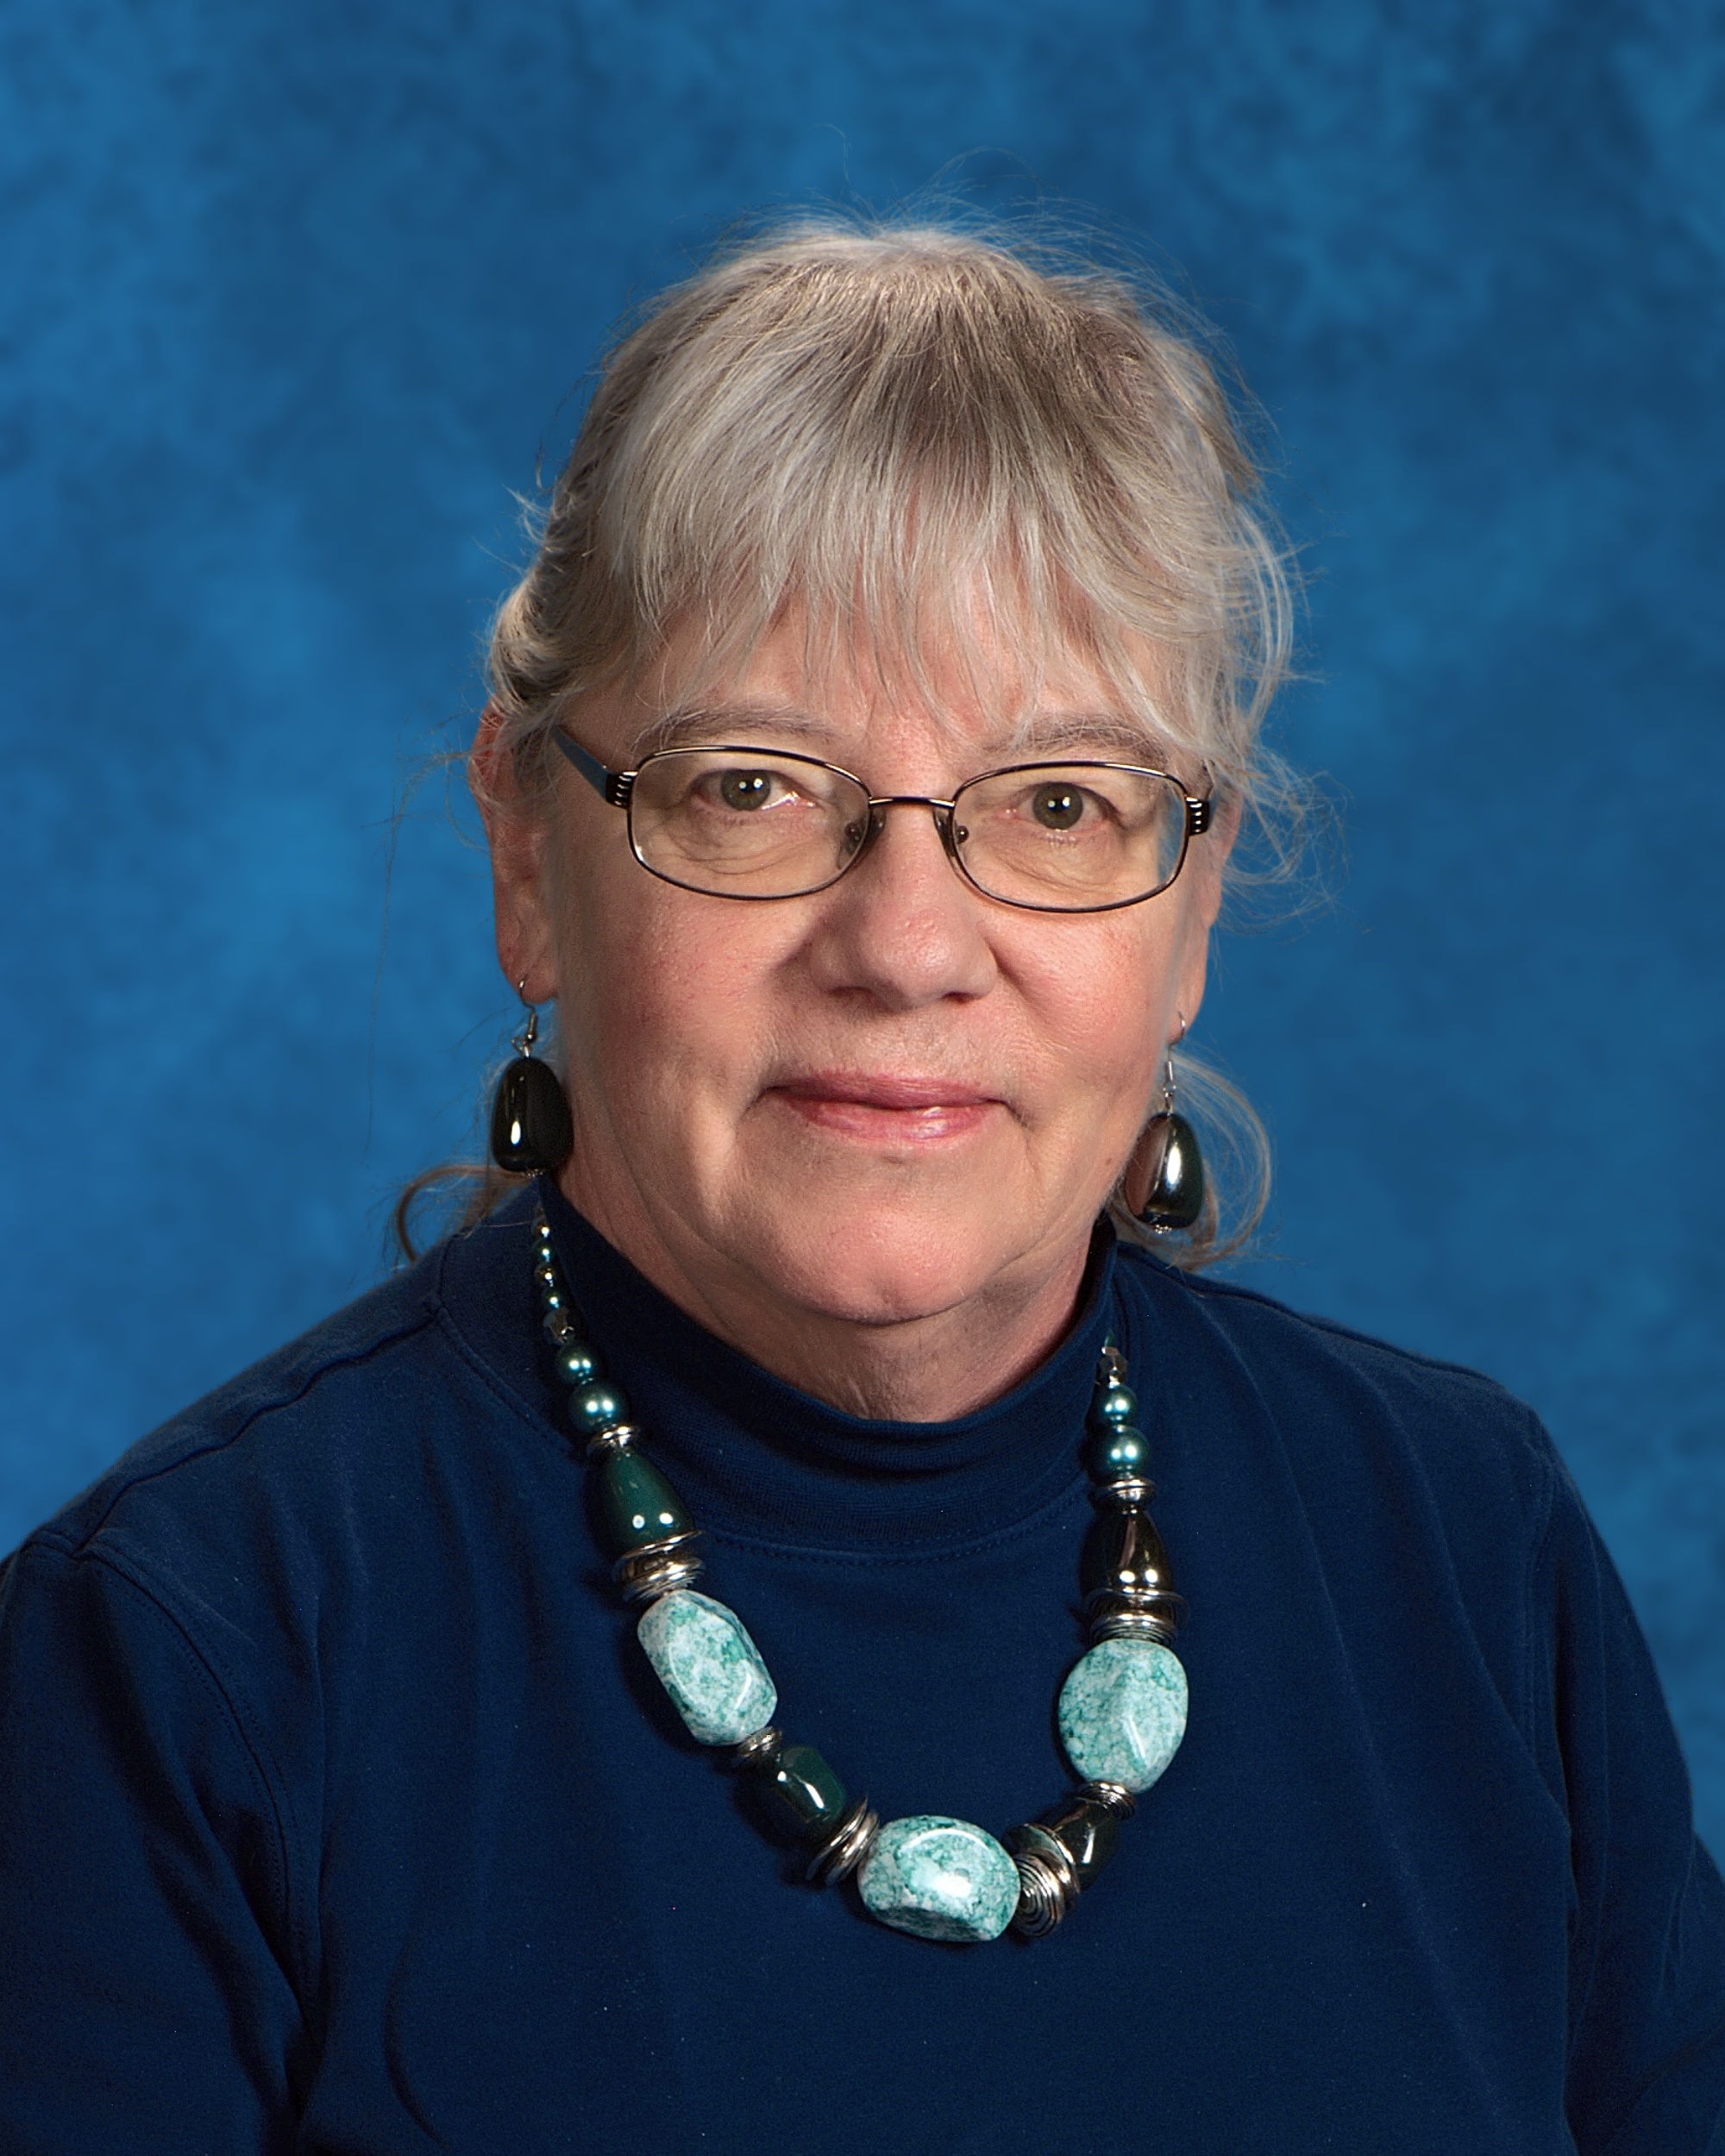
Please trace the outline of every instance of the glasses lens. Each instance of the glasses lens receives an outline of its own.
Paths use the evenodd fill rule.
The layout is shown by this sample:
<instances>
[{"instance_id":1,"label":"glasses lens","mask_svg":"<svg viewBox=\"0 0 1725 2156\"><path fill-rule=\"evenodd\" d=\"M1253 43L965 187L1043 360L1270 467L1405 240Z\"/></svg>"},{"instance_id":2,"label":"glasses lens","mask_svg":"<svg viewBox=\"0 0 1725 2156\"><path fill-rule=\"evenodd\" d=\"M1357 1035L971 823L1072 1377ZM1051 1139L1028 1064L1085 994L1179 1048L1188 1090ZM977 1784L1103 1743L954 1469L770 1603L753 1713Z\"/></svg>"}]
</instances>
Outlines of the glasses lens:
<instances>
[{"instance_id":1,"label":"glasses lens","mask_svg":"<svg viewBox=\"0 0 1725 2156\"><path fill-rule=\"evenodd\" d=\"M1101 763L1027 766L989 775L962 787L955 803L953 839L967 873L982 891L1013 904L1055 911L1086 911L1120 905L1153 895L1171 882L1180 868L1186 841L1186 797L1175 780L1151 770Z\"/></svg>"},{"instance_id":2,"label":"glasses lens","mask_svg":"<svg viewBox=\"0 0 1725 2156\"><path fill-rule=\"evenodd\" d=\"M849 776L816 760L738 747L706 747L661 752L643 761L630 799L630 835L635 851L643 865L671 882L716 895L762 898L793 896L821 888L841 873L867 835L869 811L867 790Z\"/></svg>"}]
</instances>

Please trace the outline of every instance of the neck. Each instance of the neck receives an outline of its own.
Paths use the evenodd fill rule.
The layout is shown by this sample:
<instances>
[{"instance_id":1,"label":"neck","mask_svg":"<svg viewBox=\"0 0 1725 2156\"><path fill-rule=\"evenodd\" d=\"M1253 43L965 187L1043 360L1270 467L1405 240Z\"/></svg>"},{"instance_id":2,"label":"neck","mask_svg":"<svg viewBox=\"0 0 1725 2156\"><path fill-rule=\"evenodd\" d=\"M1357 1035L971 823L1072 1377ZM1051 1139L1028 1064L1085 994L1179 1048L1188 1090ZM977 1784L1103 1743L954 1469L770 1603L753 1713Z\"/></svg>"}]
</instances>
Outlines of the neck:
<instances>
[{"instance_id":1,"label":"neck","mask_svg":"<svg viewBox=\"0 0 1725 2156\"><path fill-rule=\"evenodd\" d=\"M620 1215L566 1172L561 1186L568 1200L662 1294L715 1337L795 1388L849 1414L880 1421L938 1422L958 1420L1009 1392L1045 1361L1068 1332L1079 1306L1090 1248L1088 1226L1034 1263L1014 1268L949 1307L896 1318L858 1318L824 1308L815 1300L777 1289L732 1260L662 1233L645 1213L632 1208Z\"/></svg>"}]
</instances>

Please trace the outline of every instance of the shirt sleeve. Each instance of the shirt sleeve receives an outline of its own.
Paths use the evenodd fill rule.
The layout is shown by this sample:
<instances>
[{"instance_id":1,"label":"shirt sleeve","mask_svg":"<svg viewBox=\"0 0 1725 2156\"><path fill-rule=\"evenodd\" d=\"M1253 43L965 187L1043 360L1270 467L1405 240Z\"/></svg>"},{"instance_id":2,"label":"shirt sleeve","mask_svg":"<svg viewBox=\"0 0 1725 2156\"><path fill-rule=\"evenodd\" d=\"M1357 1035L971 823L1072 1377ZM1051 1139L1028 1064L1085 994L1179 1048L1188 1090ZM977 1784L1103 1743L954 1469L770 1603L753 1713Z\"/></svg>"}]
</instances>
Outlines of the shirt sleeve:
<instances>
[{"instance_id":1,"label":"shirt sleeve","mask_svg":"<svg viewBox=\"0 0 1725 2156\"><path fill-rule=\"evenodd\" d=\"M1619 1577L1566 1474L1561 1480L1536 1576L1534 1686L1547 1778L1570 1816L1574 1890L1571 1914L1567 2116L1580 2156L1725 2156L1725 1893L1717 1868L1694 1833L1690 1782L1651 1657Z\"/></svg>"},{"instance_id":2,"label":"shirt sleeve","mask_svg":"<svg viewBox=\"0 0 1725 2156\"><path fill-rule=\"evenodd\" d=\"M12 2156L77 2156L122 2148L130 2156L242 2156L292 2148L296 2065L306 2046L286 1929L285 1842L267 1764L210 1664L148 1586L97 1555L37 1539L0 1570L0 2145Z\"/></svg>"}]
</instances>

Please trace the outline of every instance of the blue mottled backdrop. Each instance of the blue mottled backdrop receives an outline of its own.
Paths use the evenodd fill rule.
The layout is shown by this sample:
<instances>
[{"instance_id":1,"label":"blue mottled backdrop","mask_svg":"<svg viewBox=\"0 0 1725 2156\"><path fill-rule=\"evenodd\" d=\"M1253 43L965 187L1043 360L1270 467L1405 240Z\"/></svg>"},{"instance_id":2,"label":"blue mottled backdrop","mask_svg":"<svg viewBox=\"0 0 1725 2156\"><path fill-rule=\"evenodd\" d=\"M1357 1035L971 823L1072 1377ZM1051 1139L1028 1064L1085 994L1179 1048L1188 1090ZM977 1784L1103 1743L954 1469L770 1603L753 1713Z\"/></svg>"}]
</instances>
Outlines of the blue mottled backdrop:
<instances>
[{"instance_id":1,"label":"blue mottled backdrop","mask_svg":"<svg viewBox=\"0 0 1725 2156\"><path fill-rule=\"evenodd\" d=\"M985 205L1048 191L1137 234L1225 326L1281 435L1280 504L1312 573L1308 679L1283 712L1283 744L1346 792L1350 862L1334 908L1300 928L1230 939L1201 1032L1262 1106L1281 1157L1274 1234L1248 1275L1294 1302L1500 1375L1544 1412L1615 1547L1665 1673L1714 1847L1725 1849L1725 1269L1720 1261L1725 475L1725 23L1716 0L877 0L865 11L818 0L15 0L0 19L0 483L3 483L3 1073L6 1150L0 1546L7 1545L150 1424L367 1284L380 1270L386 1201L406 1174L468 1140L479 1075L508 1029L470 813L435 780L391 822L415 768L471 725L480 631L519 547L511 496L566 437L594 345L621 307L680 271L736 210L821 197L888 204L957 158Z\"/></svg>"}]
</instances>

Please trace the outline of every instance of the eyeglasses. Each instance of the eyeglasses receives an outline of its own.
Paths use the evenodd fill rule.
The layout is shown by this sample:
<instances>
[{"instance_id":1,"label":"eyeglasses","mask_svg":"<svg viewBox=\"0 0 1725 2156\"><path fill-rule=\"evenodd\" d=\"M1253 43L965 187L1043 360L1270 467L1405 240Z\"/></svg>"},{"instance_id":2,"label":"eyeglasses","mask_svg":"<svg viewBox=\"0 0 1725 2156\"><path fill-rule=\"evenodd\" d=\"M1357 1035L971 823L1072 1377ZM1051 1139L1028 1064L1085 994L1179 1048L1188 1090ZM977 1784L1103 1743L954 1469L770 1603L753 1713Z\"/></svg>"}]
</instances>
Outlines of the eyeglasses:
<instances>
[{"instance_id":1,"label":"eyeglasses","mask_svg":"<svg viewBox=\"0 0 1725 2156\"><path fill-rule=\"evenodd\" d=\"M731 743L669 749L647 755L635 770L612 771L560 729L554 736L568 761L605 801L627 812L630 846L640 864L663 881L692 892L762 901L812 894L834 884L865 856L894 807L927 808L951 863L976 890L1004 904L1029 910L1075 913L1103 912L1138 904L1166 890L1181 871L1189 839L1211 827L1212 801L1188 794L1177 778L1152 768L1092 761L1016 765L982 774L959 786L952 798L874 796L853 774L815 758Z\"/></svg>"}]
</instances>

